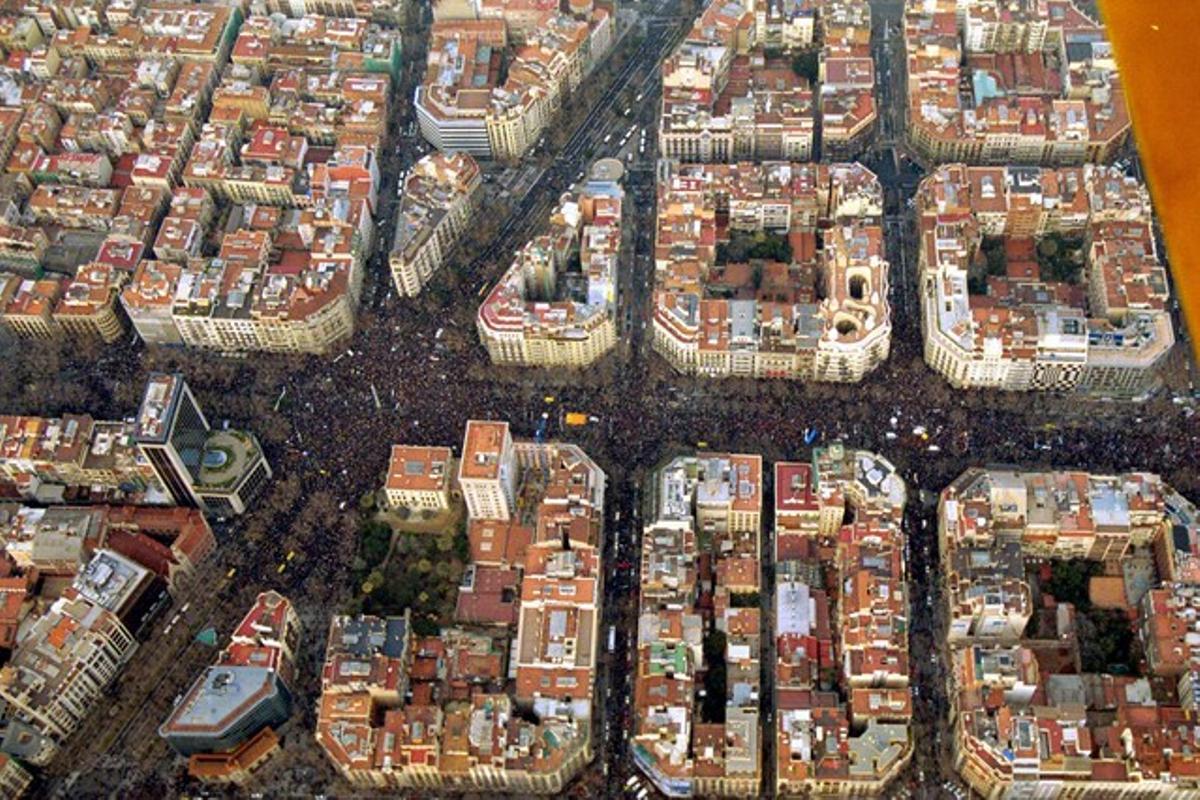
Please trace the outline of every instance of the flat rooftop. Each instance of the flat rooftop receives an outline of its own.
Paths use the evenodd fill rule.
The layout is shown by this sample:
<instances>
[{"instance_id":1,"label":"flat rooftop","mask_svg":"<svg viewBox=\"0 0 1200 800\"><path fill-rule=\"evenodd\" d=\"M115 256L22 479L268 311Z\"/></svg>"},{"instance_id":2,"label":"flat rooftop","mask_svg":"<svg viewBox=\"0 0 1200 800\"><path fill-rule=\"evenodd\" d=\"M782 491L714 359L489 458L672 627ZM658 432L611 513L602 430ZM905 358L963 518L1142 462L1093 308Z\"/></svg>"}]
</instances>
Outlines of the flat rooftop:
<instances>
[{"instance_id":1,"label":"flat rooftop","mask_svg":"<svg viewBox=\"0 0 1200 800\"><path fill-rule=\"evenodd\" d=\"M76 576L73 587L81 596L114 613L119 613L125 603L149 575L147 569L117 553L107 550L98 550L90 561Z\"/></svg>"},{"instance_id":2,"label":"flat rooftop","mask_svg":"<svg viewBox=\"0 0 1200 800\"><path fill-rule=\"evenodd\" d=\"M278 692L274 678L274 670L260 667L219 665L209 667L176 708L163 727L163 732L168 735L205 734L220 734L256 703Z\"/></svg>"},{"instance_id":3,"label":"flat rooftop","mask_svg":"<svg viewBox=\"0 0 1200 800\"><path fill-rule=\"evenodd\" d=\"M460 477L472 479L494 479L499 476L500 460L505 444L509 437L508 422L469 420L466 427L462 459L460 465Z\"/></svg>"},{"instance_id":4,"label":"flat rooftop","mask_svg":"<svg viewBox=\"0 0 1200 800\"><path fill-rule=\"evenodd\" d=\"M149 378L135 422L135 435L138 440L144 442L165 442L169 434L169 422L173 415L183 388L182 376L162 373L155 373Z\"/></svg>"},{"instance_id":5,"label":"flat rooftop","mask_svg":"<svg viewBox=\"0 0 1200 800\"><path fill-rule=\"evenodd\" d=\"M451 459L451 450L445 447L394 445L392 449L387 478L385 485L386 489L421 491L441 491L446 487L448 479L448 466Z\"/></svg>"}]
</instances>

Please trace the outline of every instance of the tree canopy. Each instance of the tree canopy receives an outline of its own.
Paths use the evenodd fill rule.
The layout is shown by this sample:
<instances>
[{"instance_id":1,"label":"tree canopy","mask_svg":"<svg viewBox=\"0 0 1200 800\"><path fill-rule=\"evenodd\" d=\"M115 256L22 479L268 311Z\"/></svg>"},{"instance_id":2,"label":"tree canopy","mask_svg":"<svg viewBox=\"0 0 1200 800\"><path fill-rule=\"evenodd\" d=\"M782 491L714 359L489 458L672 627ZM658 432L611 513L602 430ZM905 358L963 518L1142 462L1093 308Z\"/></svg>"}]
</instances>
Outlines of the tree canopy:
<instances>
[{"instance_id":1,"label":"tree canopy","mask_svg":"<svg viewBox=\"0 0 1200 800\"><path fill-rule=\"evenodd\" d=\"M816 49L806 49L796 54L792 60L792 70L798 76L806 78L811 83L816 83L819 73L819 57Z\"/></svg>"},{"instance_id":2,"label":"tree canopy","mask_svg":"<svg viewBox=\"0 0 1200 800\"><path fill-rule=\"evenodd\" d=\"M1082 255L1083 242L1079 239L1065 237L1059 233L1052 233L1039 240L1036 251L1042 280L1075 284L1079 283L1084 259Z\"/></svg>"},{"instance_id":3,"label":"tree canopy","mask_svg":"<svg viewBox=\"0 0 1200 800\"><path fill-rule=\"evenodd\" d=\"M775 261L790 264L793 256L792 247L786 236L766 231L759 231L752 233L741 231L735 231L728 242L717 244L717 263L742 263L753 260Z\"/></svg>"}]
</instances>

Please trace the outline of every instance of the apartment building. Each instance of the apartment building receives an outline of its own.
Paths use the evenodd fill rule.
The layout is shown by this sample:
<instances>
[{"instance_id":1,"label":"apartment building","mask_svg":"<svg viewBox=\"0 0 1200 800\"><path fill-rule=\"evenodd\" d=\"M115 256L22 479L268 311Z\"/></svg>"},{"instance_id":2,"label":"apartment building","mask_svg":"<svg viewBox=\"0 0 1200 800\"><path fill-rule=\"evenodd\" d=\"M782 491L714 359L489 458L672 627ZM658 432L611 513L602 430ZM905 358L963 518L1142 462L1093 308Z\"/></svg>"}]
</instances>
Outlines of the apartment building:
<instances>
[{"instance_id":1,"label":"apartment building","mask_svg":"<svg viewBox=\"0 0 1200 800\"><path fill-rule=\"evenodd\" d=\"M4 753L0 753L0 793L7 797L16 799L22 797L33 783L33 776L18 760Z\"/></svg>"},{"instance_id":2,"label":"apartment building","mask_svg":"<svg viewBox=\"0 0 1200 800\"><path fill-rule=\"evenodd\" d=\"M138 248L139 254L152 243L159 224L167 209L171 198L169 188L161 185L135 185L126 188L122 195L106 244L124 243L130 248ZM122 267L127 273L131 267Z\"/></svg>"},{"instance_id":3,"label":"apartment building","mask_svg":"<svg viewBox=\"0 0 1200 800\"><path fill-rule=\"evenodd\" d=\"M762 790L762 731L759 715L760 695L761 609L756 601L760 587L761 529L763 478L760 455L706 453L673 458L656 475L657 506L653 520L646 523L642 539L633 724L629 750L637 767L659 791L670 797L711 796L757 796ZM724 662L724 692L711 680L718 662ZM701 584L712 581L711 603L701 603Z\"/></svg>"},{"instance_id":4,"label":"apartment building","mask_svg":"<svg viewBox=\"0 0 1200 800\"><path fill-rule=\"evenodd\" d=\"M62 281L50 278L37 280L24 278L8 273L0 273L0 324L17 339L52 340L61 338L64 334L61 326L54 316L54 310L62 296L64 286Z\"/></svg>"},{"instance_id":5,"label":"apartment building","mask_svg":"<svg viewBox=\"0 0 1200 800\"><path fill-rule=\"evenodd\" d=\"M283 13L293 17L300 17L316 14L332 17L354 17L393 25L403 23L407 6L406 0L260 0L264 11L268 13ZM258 14L258 3L254 3L251 9Z\"/></svg>"},{"instance_id":6,"label":"apartment building","mask_svg":"<svg viewBox=\"0 0 1200 800\"><path fill-rule=\"evenodd\" d=\"M472 19L449 22L436 20L431 28L425 79L416 91L414 106L422 134L427 141L443 152L462 152L479 157L489 157L491 153L486 122L492 89L498 85L504 51L508 44L508 35L503 19L476 20Z\"/></svg>"},{"instance_id":7,"label":"apartment building","mask_svg":"<svg viewBox=\"0 0 1200 800\"><path fill-rule=\"evenodd\" d=\"M987 387L1018 391L1047 390L1129 398L1143 397L1159 383L1155 370L1176 341L1168 308L1169 286L1152 230L1152 211L1146 187L1114 168L1090 165L1055 170L1032 167L971 167L952 165L941 167L922 183L916 200L920 232L919 265L926 362L958 388ZM1054 248L1076 241L1077 278L1069 280L1048 272L1038 248L1048 238ZM985 246L1003 249L1002 274L987 273Z\"/></svg>"},{"instance_id":8,"label":"apartment building","mask_svg":"<svg viewBox=\"0 0 1200 800\"><path fill-rule=\"evenodd\" d=\"M60 503L68 492L90 497L93 502L128 502L159 505L170 503L199 507L220 517L241 513L254 501L272 474L258 441L251 433L227 428L212 431L180 375L154 374L149 377L140 408L132 421L94 421L90 416L69 414L59 418L0 416L0 483L20 497Z\"/></svg>"},{"instance_id":9,"label":"apartment building","mask_svg":"<svg viewBox=\"0 0 1200 800\"><path fill-rule=\"evenodd\" d=\"M876 77L871 48L871 6L862 0L825 0L820 5L818 24L821 31L822 48L819 54L820 108L822 123L821 154L826 159L849 159L857 156L867 148L876 131L878 114L874 93Z\"/></svg>"},{"instance_id":10,"label":"apartment building","mask_svg":"<svg viewBox=\"0 0 1200 800\"><path fill-rule=\"evenodd\" d=\"M181 277L181 288L191 289L188 293L176 292L172 317L180 337L189 346L232 353L254 351L309 353L325 354L353 333L354 303L348 293L348 275L337 263L315 264L301 280L286 273L267 274L265 269L247 269L240 265L230 265L219 259L190 264ZM233 294L223 294L224 287L235 287ZM311 284L313 291L310 295L306 284ZM257 303L249 300L253 291Z\"/></svg>"},{"instance_id":11,"label":"apartment building","mask_svg":"<svg viewBox=\"0 0 1200 800\"><path fill-rule=\"evenodd\" d=\"M13 797L23 779L19 768L6 768L13 758L44 767L96 707L136 649L138 637L163 607L167 592L177 598L193 584L197 565L217 547L212 530L198 510L150 505L81 505L81 500L102 503L105 497L136 503L163 502L161 491L135 491L133 467L148 469L143 455L134 456L130 426L123 422L93 422L87 417L53 420L7 417L0 421L5 481L16 478L4 491L32 498L38 505L0 502L0 544L7 574L0 581L0 645L11 654L0 670L0 780ZM68 498L73 505L62 505L66 483L89 488Z\"/></svg>"},{"instance_id":12,"label":"apartment building","mask_svg":"<svg viewBox=\"0 0 1200 800\"><path fill-rule=\"evenodd\" d=\"M17 743L8 752L38 766L45 766L102 697L105 691L137 648L137 642L115 614L84 599L69 599L65 596L55 601L47 613L40 617L21 640L7 664L0 668L0 699L6 706L0 725L5 729L5 740Z\"/></svg>"},{"instance_id":13,"label":"apartment building","mask_svg":"<svg viewBox=\"0 0 1200 800\"><path fill-rule=\"evenodd\" d=\"M914 749L907 620L909 612L902 523L907 490L891 464L881 456L836 444L815 450L811 463L780 462L775 465L775 698L776 793L781 796L814 794L830 797L878 796L886 792L910 761Z\"/></svg>"},{"instance_id":14,"label":"apartment building","mask_svg":"<svg viewBox=\"0 0 1200 800\"><path fill-rule=\"evenodd\" d=\"M35 279L43 269L75 276L63 289L0 293L2 324L23 337L50 338L68 334L114 341L125 333L121 305L149 341L228 351L324 352L352 333L363 264L372 254L380 175L376 158L387 133L393 82L400 76L400 33L393 25L401 3L387 0L316 0L310 4L258 2L237 8L184 8L167 3L120 6L104 14L28 8L11 19L44 37L34 53L22 47L12 66L26 75L31 101L0 116L0 153L5 156L0 208L0 262ZM104 235L149 249L145 255L187 271L147 269L131 281L138 264L102 266L94 245ZM238 242L244 229L269 235L268 256L251 276L243 263L231 271L225 263L225 238ZM128 65L128 80L109 81L116 64ZM253 223L226 225L251 216Z\"/></svg>"},{"instance_id":15,"label":"apartment building","mask_svg":"<svg viewBox=\"0 0 1200 800\"><path fill-rule=\"evenodd\" d=\"M437 152L419 159L404 180L403 192L397 212L395 232L388 263L398 295L415 297L441 267L473 220L482 181L482 174L476 161L467 153L444 154Z\"/></svg>"},{"instance_id":16,"label":"apartment building","mask_svg":"<svg viewBox=\"0 0 1200 800\"><path fill-rule=\"evenodd\" d=\"M464 152L477 157L514 160L523 156L539 140L564 100L606 55L615 38L615 24L610 9L583 3L564 14L552 3L467 3L439 2L435 11L425 78L413 101L424 138L443 152Z\"/></svg>"},{"instance_id":17,"label":"apartment building","mask_svg":"<svg viewBox=\"0 0 1200 800\"><path fill-rule=\"evenodd\" d=\"M514 696L518 703L531 707L539 717L590 718L595 689L595 666L600 646L600 555L594 548L564 549L560 540L542 542L531 546L527 553L521 585L522 596L516 637L515 670L516 676Z\"/></svg>"},{"instance_id":18,"label":"apartment building","mask_svg":"<svg viewBox=\"0 0 1200 800\"><path fill-rule=\"evenodd\" d=\"M808 47L814 42L816 29L817 3L813 0L768 0L767 2L754 4L755 24L759 42L767 49L794 50Z\"/></svg>"},{"instance_id":19,"label":"apartment building","mask_svg":"<svg viewBox=\"0 0 1200 800\"><path fill-rule=\"evenodd\" d=\"M77 573L71 587L72 594L116 615L129 631L137 633L155 606L164 598L165 586L150 569L114 550L99 548Z\"/></svg>"},{"instance_id":20,"label":"apartment building","mask_svg":"<svg viewBox=\"0 0 1200 800\"><path fill-rule=\"evenodd\" d=\"M121 192L115 189L95 188L73 185L44 184L37 187L28 200L27 209L36 221L44 225L58 225L69 228L103 231L109 230L119 207Z\"/></svg>"},{"instance_id":21,"label":"apartment building","mask_svg":"<svg viewBox=\"0 0 1200 800\"><path fill-rule=\"evenodd\" d=\"M5 223L0 225L0 266L14 270L27 277L34 275L43 263L50 243L45 233L37 228L30 229L26 227Z\"/></svg>"},{"instance_id":22,"label":"apartment building","mask_svg":"<svg viewBox=\"0 0 1200 800\"><path fill-rule=\"evenodd\" d=\"M96 421L87 415L66 414L58 418L0 416L0 479L20 496L31 499L40 497L50 502L61 501L64 490L71 487L89 487L94 497L106 495L157 498L160 492L154 473L132 440L132 426L122 421Z\"/></svg>"},{"instance_id":23,"label":"apartment building","mask_svg":"<svg viewBox=\"0 0 1200 800\"><path fill-rule=\"evenodd\" d=\"M458 483L471 518L506 520L512 516L516 501L517 464L513 441L507 423L469 420L466 427L458 474Z\"/></svg>"},{"instance_id":24,"label":"apartment building","mask_svg":"<svg viewBox=\"0 0 1200 800\"><path fill-rule=\"evenodd\" d=\"M145 342L152 345L182 345L183 341L172 315L175 291L180 282L184 267L170 262L145 259L139 262L128 283L120 293L121 306L138 336Z\"/></svg>"},{"instance_id":25,"label":"apartment building","mask_svg":"<svg viewBox=\"0 0 1200 800\"><path fill-rule=\"evenodd\" d=\"M20 572L71 580L88 564L95 552L106 543L108 528L108 509L103 506L53 506L43 509L14 504L5 504L3 522L6 539L5 549Z\"/></svg>"},{"instance_id":26,"label":"apartment building","mask_svg":"<svg viewBox=\"0 0 1200 800\"><path fill-rule=\"evenodd\" d=\"M605 475L574 445L511 441L506 423L469 420L460 463L460 480L467 503L471 561L460 587L456 618L471 627L444 627L434 636L415 633L409 618L335 617L331 625L318 710L317 741L339 772L352 785L361 789L495 791L525 795L558 793L592 758L592 708L600 640Z\"/></svg>"},{"instance_id":27,"label":"apartment building","mask_svg":"<svg viewBox=\"0 0 1200 800\"><path fill-rule=\"evenodd\" d=\"M139 333L150 342L185 345L228 352L252 351L325 353L352 334L366 259L369 254L374 228L365 197L311 208L282 210L251 204L237 207L238 227L225 235L216 258L193 257L203 232L201 222L171 215L164 222L154 249L165 260L141 262L122 294L122 303ZM179 247L162 241L169 230L173 240L190 242ZM184 255L182 266L166 262Z\"/></svg>"},{"instance_id":28,"label":"apartment building","mask_svg":"<svg viewBox=\"0 0 1200 800\"><path fill-rule=\"evenodd\" d=\"M177 597L191 582L195 567L217 546L204 516L194 509L135 506L52 506L45 508L7 503L0 505L0 533L4 540L4 550L22 579L48 576L74 586L75 593L119 615L123 622L145 611L143 597L156 602L160 584ZM32 585L25 587L30 600L37 596ZM6 647L15 644L16 629Z\"/></svg>"},{"instance_id":29,"label":"apartment building","mask_svg":"<svg viewBox=\"0 0 1200 800\"><path fill-rule=\"evenodd\" d=\"M656 284L653 303L653 340L655 349L678 371L710 377L745 376L831 381L858 381L887 357L890 347L889 265L883 251L882 192L875 175L860 165L805 165L782 162L731 165L667 164L661 167L655 252ZM775 242L764 258L756 257L755 238ZM817 228L828 228L818 251ZM728 224L717 225L728 214Z\"/></svg>"},{"instance_id":30,"label":"apartment building","mask_svg":"<svg viewBox=\"0 0 1200 800\"><path fill-rule=\"evenodd\" d=\"M907 134L912 147L934 161L980 164L1067 165L1110 161L1129 136L1130 120L1112 50L1103 27L1068 0L1012 3L993 0L963 4L950 0L908 5L903 26L907 56Z\"/></svg>"},{"instance_id":31,"label":"apartment building","mask_svg":"<svg viewBox=\"0 0 1200 800\"><path fill-rule=\"evenodd\" d=\"M108 529L105 546L146 567L159 579L165 583L167 590L177 597L196 584L196 568L216 547L216 540L206 519L199 510L179 507L146 507L118 506L108 508L106 513Z\"/></svg>"},{"instance_id":32,"label":"apartment building","mask_svg":"<svg viewBox=\"0 0 1200 800\"><path fill-rule=\"evenodd\" d=\"M181 60L223 63L227 56L237 28L242 23L242 12L223 7L182 7L166 4L149 4L139 15L129 17L130 24L111 35L105 33L100 25L64 29L57 33L52 41L66 47L76 48L98 62L114 59L127 59L139 52L150 52L165 49L168 42L178 47Z\"/></svg>"},{"instance_id":33,"label":"apartment building","mask_svg":"<svg viewBox=\"0 0 1200 800\"><path fill-rule=\"evenodd\" d=\"M590 366L615 346L618 272L620 265L624 195L621 185L624 170L616 159L603 159L592 166L590 176L578 194L567 194L551 216L551 229L526 243L498 284L490 290L478 312L475 326L494 364L578 368Z\"/></svg>"},{"instance_id":34,"label":"apartment building","mask_svg":"<svg viewBox=\"0 0 1200 800\"><path fill-rule=\"evenodd\" d=\"M128 274L109 264L94 262L81 265L74 279L68 282L52 313L53 318L66 335L81 339L99 340L111 344L119 340L126 332L125 321L118 299L121 290L128 278Z\"/></svg>"},{"instance_id":35,"label":"apartment building","mask_svg":"<svg viewBox=\"0 0 1200 800\"><path fill-rule=\"evenodd\" d=\"M201 254L201 243L215 216L216 206L211 194L205 188L180 186L175 189L170 198L166 216L159 227L152 244L153 256L159 260L182 264Z\"/></svg>"},{"instance_id":36,"label":"apartment building","mask_svg":"<svg viewBox=\"0 0 1200 800\"><path fill-rule=\"evenodd\" d=\"M972 789L985 797L1184 797L1200 788L1200 763L1188 743L1198 734L1194 717L1195 654L1190 643L1200 537L1196 508L1154 475L1134 472L1116 475L971 469L942 491L938 521L949 628L947 644L952 665L947 680L955 768ZM1136 631L1128 646L1145 656L1146 674L1099 665L1081 641L1103 639L1107 632L1084 627L1101 618L1081 606L1057 583L1059 571L1083 569L1086 603L1115 613L1119 627ZM1124 649L1111 657L1133 660L1137 654ZM1168 688L1163 692L1151 690L1151 682Z\"/></svg>"},{"instance_id":37,"label":"apartment building","mask_svg":"<svg viewBox=\"0 0 1200 800\"><path fill-rule=\"evenodd\" d=\"M730 163L771 160L809 161L816 151L816 115L821 116L821 155L828 159L850 159L863 150L875 132L877 113L874 97L875 74L870 49L870 7L861 0L805 0L801 2L750 3L724 2L708 4L678 48L664 61L658 149L664 157L686 162ZM820 32L817 81L813 85L793 67L792 59L812 48L816 31Z\"/></svg>"},{"instance_id":38,"label":"apartment building","mask_svg":"<svg viewBox=\"0 0 1200 800\"><path fill-rule=\"evenodd\" d=\"M659 130L659 151L662 157L688 162L729 162L767 159L806 161L812 158L815 123L813 91L805 79L794 74L787 60L767 57L759 52L727 58L724 48L696 43L691 47L684 45L664 62L664 92ZM727 73L720 82L707 80L710 73L723 68ZM706 87L698 91L697 82Z\"/></svg>"},{"instance_id":39,"label":"apartment building","mask_svg":"<svg viewBox=\"0 0 1200 800\"><path fill-rule=\"evenodd\" d=\"M733 3L714 3L707 6L676 50L664 61L658 149L663 156L684 161L719 162L769 158L805 160L812 156L813 144L813 92L806 79L796 76L784 58L766 56L762 49L755 49L755 15L752 9Z\"/></svg>"}]
</instances>

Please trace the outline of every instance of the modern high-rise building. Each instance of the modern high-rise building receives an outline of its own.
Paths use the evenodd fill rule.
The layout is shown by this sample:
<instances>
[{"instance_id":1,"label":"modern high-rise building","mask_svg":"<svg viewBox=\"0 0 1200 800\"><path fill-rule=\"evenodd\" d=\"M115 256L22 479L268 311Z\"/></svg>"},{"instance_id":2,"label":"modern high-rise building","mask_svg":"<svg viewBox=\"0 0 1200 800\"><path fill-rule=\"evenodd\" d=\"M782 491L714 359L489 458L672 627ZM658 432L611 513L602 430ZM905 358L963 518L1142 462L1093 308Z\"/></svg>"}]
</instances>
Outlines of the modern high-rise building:
<instances>
[{"instance_id":1,"label":"modern high-rise building","mask_svg":"<svg viewBox=\"0 0 1200 800\"><path fill-rule=\"evenodd\" d=\"M158 374L150 376L136 420L135 438L160 480L178 505L198 505L192 487L199 478L202 454L210 427L194 396L180 375Z\"/></svg>"},{"instance_id":2,"label":"modern high-rise building","mask_svg":"<svg viewBox=\"0 0 1200 800\"><path fill-rule=\"evenodd\" d=\"M515 510L515 480L517 468L512 439L507 422L469 420L467 424L459 470L459 482L470 518L508 520Z\"/></svg>"},{"instance_id":3,"label":"modern high-rise building","mask_svg":"<svg viewBox=\"0 0 1200 800\"><path fill-rule=\"evenodd\" d=\"M160 373L150 376L135 423L135 439L163 485L178 504L196 506L219 516L242 513L271 477L272 471L256 438L251 433L230 429L212 430L181 375Z\"/></svg>"},{"instance_id":4,"label":"modern high-rise building","mask_svg":"<svg viewBox=\"0 0 1200 800\"><path fill-rule=\"evenodd\" d=\"M242 514L262 490L273 474L257 439L249 432L232 429L211 432L201 463L201 479L193 488L201 508L210 513L220 516Z\"/></svg>"}]
</instances>

